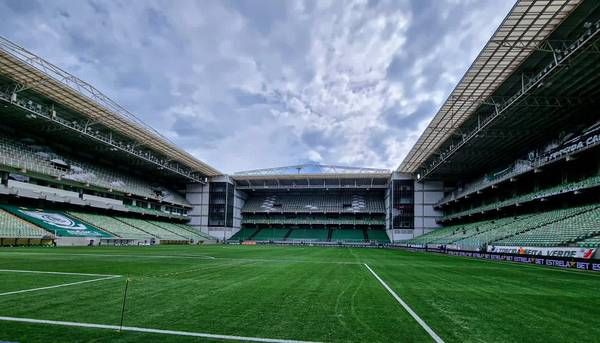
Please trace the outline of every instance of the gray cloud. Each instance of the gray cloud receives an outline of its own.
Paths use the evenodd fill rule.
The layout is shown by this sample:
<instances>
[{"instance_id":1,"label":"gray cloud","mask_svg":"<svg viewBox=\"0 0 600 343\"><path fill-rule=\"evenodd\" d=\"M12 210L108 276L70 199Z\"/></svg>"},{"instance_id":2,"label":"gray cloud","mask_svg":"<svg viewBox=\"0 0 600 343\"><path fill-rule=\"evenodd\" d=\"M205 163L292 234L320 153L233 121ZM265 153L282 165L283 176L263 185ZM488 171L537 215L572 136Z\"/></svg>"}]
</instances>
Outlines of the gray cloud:
<instances>
[{"instance_id":1,"label":"gray cloud","mask_svg":"<svg viewBox=\"0 0 600 343\"><path fill-rule=\"evenodd\" d=\"M179 145L204 161L226 172L310 161L391 168L397 166L511 6L512 0L475 2L426 0L404 1L269 1L236 0L228 1L154 0L141 3L121 0L108 2L60 0L49 2L7 0L0 2L0 34L12 40L93 84Z\"/></svg>"}]
</instances>

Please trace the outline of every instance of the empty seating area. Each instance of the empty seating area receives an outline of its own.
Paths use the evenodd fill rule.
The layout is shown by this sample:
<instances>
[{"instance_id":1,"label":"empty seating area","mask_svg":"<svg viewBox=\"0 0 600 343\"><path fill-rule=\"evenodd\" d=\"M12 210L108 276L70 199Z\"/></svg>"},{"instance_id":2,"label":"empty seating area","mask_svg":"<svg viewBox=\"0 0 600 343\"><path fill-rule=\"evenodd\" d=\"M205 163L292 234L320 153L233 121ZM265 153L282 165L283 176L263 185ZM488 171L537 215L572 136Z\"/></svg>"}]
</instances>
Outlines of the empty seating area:
<instances>
[{"instance_id":1,"label":"empty seating area","mask_svg":"<svg viewBox=\"0 0 600 343\"><path fill-rule=\"evenodd\" d=\"M445 216L443 219L452 219L474 214L483 212L530 201L569 192L587 188L595 187L600 185L600 176L595 176L587 178L580 181L561 184L553 187L545 188L540 190L504 200L480 206L467 210L462 211Z\"/></svg>"},{"instance_id":2,"label":"empty seating area","mask_svg":"<svg viewBox=\"0 0 600 343\"><path fill-rule=\"evenodd\" d=\"M349 229L336 229L332 230L332 234L331 239L332 242L364 242L365 240L364 234L363 230Z\"/></svg>"},{"instance_id":3,"label":"empty seating area","mask_svg":"<svg viewBox=\"0 0 600 343\"><path fill-rule=\"evenodd\" d=\"M0 209L0 238L38 238L49 237L50 233L19 218L5 211Z\"/></svg>"},{"instance_id":4,"label":"empty seating area","mask_svg":"<svg viewBox=\"0 0 600 343\"><path fill-rule=\"evenodd\" d=\"M258 241L280 241L284 240L285 236L289 231L289 229L269 228L263 228L254 235L251 239Z\"/></svg>"},{"instance_id":5,"label":"empty seating area","mask_svg":"<svg viewBox=\"0 0 600 343\"><path fill-rule=\"evenodd\" d=\"M314 229L306 228L304 229L293 229L287 238L288 241L302 241L306 242L311 241L316 241L323 242L327 241L329 229Z\"/></svg>"},{"instance_id":6,"label":"empty seating area","mask_svg":"<svg viewBox=\"0 0 600 343\"><path fill-rule=\"evenodd\" d=\"M0 164L15 168L63 179L88 184L109 190L115 190L127 194L132 194L147 198L185 205L189 205L185 198L176 192L162 188L153 187L145 181L130 174L118 171L113 168L98 165L78 159L74 159L56 153L47 146L41 145L30 139L19 141L3 135L0 139Z\"/></svg>"},{"instance_id":7,"label":"empty seating area","mask_svg":"<svg viewBox=\"0 0 600 343\"><path fill-rule=\"evenodd\" d=\"M69 214L79 219L84 222L86 222L103 230L113 234L118 237L125 239L150 240L155 238L154 236L138 229L115 218L103 215L79 212L66 212Z\"/></svg>"},{"instance_id":8,"label":"empty seating area","mask_svg":"<svg viewBox=\"0 0 600 343\"><path fill-rule=\"evenodd\" d=\"M600 233L600 206L596 204L587 205L503 218L450 226L435 230L425 235L405 241L409 244L427 244L454 245L461 248L478 248L484 245L512 245L535 246L555 246L566 245L585 240Z\"/></svg>"},{"instance_id":9,"label":"empty seating area","mask_svg":"<svg viewBox=\"0 0 600 343\"><path fill-rule=\"evenodd\" d=\"M493 244L500 245L535 246L541 246L541 247L566 245L573 242L587 238L591 236L600 234L600 208L594 208L572 216L520 233L520 234L495 241Z\"/></svg>"},{"instance_id":10,"label":"empty seating area","mask_svg":"<svg viewBox=\"0 0 600 343\"><path fill-rule=\"evenodd\" d=\"M385 230L365 229L350 229L328 228L311 228L307 227L301 228L294 227L294 228L279 227L277 228L243 228L229 239L231 241L242 241L246 240L259 241L304 242L304 243L315 242L354 243L363 243L367 242L378 243L390 243L389 238Z\"/></svg>"},{"instance_id":11,"label":"empty seating area","mask_svg":"<svg viewBox=\"0 0 600 343\"><path fill-rule=\"evenodd\" d=\"M292 213L385 213L384 199L375 195L353 194L348 193L339 195L333 194L253 194L246 202L241 212Z\"/></svg>"},{"instance_id":12,"label":"empty seating area","mask_svg":"<svg viewBox=\"0 0 600 343\"><path fill-rule=\"evenodd\" d=\"M172 232L189 240L199 241L200 240L215 240L216 238L202 232L198 231L187 225L160 221L151 221L151 223L162 228Z\"/></svg>"},{"instance_id":13,"label":"empty seating area","mask_svg":"<svg viewBox=\"0 0 600 343\"><path fill-rule=\"evenodd\" d=\"M176 234L166 229L156 225L151 222L135 218L117 217L116 219L121 221L129 225L152 235L160 239L165 240L176 240L174 241L183 240L189 240L182 236Z\"/></svg>"},{"instance_id":14,"label":"empty seating area","mask_svg":"<svg viewBox=\"0 0 600 343\"><path fill-rule=\"evenodd\" d=\"M124 205L124 207L128 209L127 210L131 212L147 214L164 217L181 218L182 216L181 214L172 212L172 213L159 210L151 208L135 206L131 205Z\"/></svg>"},{"instance_id":15,"label":"empty seating area","mask_svg":"<svg viewBox=\"0 0 600 343\"><path fill-rule=\"evenodd\" d=\"M578 244L579 247L596 248L600 247L600 235L596 235L596 236L591 237L581 241Z\"/></svg>"},{"instance_id":16,"label":"empty seating area","mask_svg":"<svg viewBox=\"0 0 600 343\"><path fill-rule=\"evenodd\" d=\"M309 225L385 225L385 217L381 216L373 217L361 217L350 215L335 217L330 217L323 215L303 215L291 216L277 215L249 214L245 214L242 220L242 224L276 224Z\"/></svg>"},{"instance_id":17,"label":"empty seating area","mask_svg":"<svg viewBox=\"0 0 600 343\"><path fill-rule=\"evenodd\" d=\"M229 240L234 241L241 241L250 239L254 233L258 230L255 228L242 228L242 229L229 238Z\"/></svg>"},{"instance_id":18,"label":"empty seating area","mask_svg":"<svg viewBox=\"0 0 600 343\"><path fill-rule=\"evenodd\" d=\"M444 231L439 234L445 233L428 243L439 244L452 244L458 242L462 242L462 244L468 244L464 242L471 242L472 237L480 237L496 229L499 229L507 225L513 225L519 219L516 217L507 217L502 219L478 222L474 223L450 226L444 229ZM480 243L476 245L476 247L480 246Z\"/></svg>"},{"instance_id":19,"label":"empty seating area","mask_svg":"<svg viewBox=\"0 0 600 343\"><path fill-rule=\"evenodd\" d=\"M368 241L373 242L385 243L389 243L390 241L389 237L386 232L387 231L381 230L367 230Z\"/></svg>"}]
</instances>

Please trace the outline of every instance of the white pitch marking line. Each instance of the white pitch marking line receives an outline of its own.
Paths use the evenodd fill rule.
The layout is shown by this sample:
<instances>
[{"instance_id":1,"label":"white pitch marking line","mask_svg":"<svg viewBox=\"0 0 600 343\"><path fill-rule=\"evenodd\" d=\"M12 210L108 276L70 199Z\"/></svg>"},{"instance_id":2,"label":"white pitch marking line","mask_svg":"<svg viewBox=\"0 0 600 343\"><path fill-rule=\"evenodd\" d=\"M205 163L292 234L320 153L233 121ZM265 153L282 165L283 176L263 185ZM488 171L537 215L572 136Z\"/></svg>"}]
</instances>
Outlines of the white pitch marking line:
<instances>
[{"instance_id":1,"label":"white pitch marking line","mask_svg":"<svg viewBox=\"0 0 600 343\"><path fill-rule=\"evenodd\" d=\"M278 339L251 337L227 335L194 332L167 330L148 328L135 327L99 324L62 321L47 320L0 316L0 321L7 321L18 322L53 325L73 327L77 327L103 329L117 330L137 332L182 336L199 337L205 338L227 340L251 342L278 343L318 343L318 342Z\"/></svg>"},{"instance_id":2,"label":"white pitch marking line","mask_svg":"<svg viewBox=\"0 0 600 343\"><path fill-rule=\"evenodd\" d=\"M24 270L4 269L0 269L0 272L6 272L25 273L42 274L63 275L87 276L96 276L103 277L119 276L121 275L101 274L80 273L72 272L64 272L46 271Z\"/></svg>"},{"instance_id":3,"label":"white pitch marking line","mask_svg":"<svg viewBox=\"0 0 600 343\"><path fill-rule=\"evenodd\" d=\"M314 261L308 260L286 259L271 259L249 258L239 258L217 257L206 255L155 255L149 254L145 255L135 254L113 254L91 253L46 253L24 252L0 252L0 254L36 255L57 256L78 256L101 257L122 257L147 258L188 259L198 259L196 258L214 260L239 260L244 261L267 262L279 262L302 263L327 264L346 265L360 265L360 262L340 261Z\"/></svg>"},{"instance_id":4,"label":"white pitch marking line","mask_svg":"<svg viewBox=\"0 0 600 343\"><path fill-rule=\"evenodd\" d=\"M415 320L437 343L445 343L425 322L393 291L366 263L363 263L364 265L372 274L384 287L397 301Z\"/></svg>"},{"instance_id":5,"label":"white pitch marking line","mask_svg":"<svg viewBox=\"0 0 600 343\"><path fill-rule=\"evenodd\" d=\"M121 277L122 276L115 275L111 276L100 278L75 282L56 285L37 288L21 290L2 293L0 293L0 296L10 295L24 293L37 291L57 288L71 286L100 281L113 279Z\"/></svg>"},{"instance_id":6,"label":"white pitch marking line","mask_svg":"<svg viewBox=\"0 0 600 343\"><path fill-rule=\"evenodd\" d=\"M12 252L0 251L0 254L32 255L64 256L81 256L104 257L128 257L151 258L165 258L170 259L174 258L203 259L216 259L215 257L207 255L169 255L139 254L115 254L93 253L47 253L25 252Z\"/></svg>"}]
</instances>

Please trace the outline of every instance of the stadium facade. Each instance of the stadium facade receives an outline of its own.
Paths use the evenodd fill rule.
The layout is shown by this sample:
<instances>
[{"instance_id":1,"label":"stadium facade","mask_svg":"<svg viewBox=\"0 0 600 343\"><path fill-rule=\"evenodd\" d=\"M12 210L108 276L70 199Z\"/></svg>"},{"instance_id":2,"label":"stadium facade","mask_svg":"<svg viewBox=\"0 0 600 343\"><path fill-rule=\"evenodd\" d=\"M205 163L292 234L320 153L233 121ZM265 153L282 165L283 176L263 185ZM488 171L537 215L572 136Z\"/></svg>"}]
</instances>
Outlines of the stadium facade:
<instances>
[{"instance_id":1,"label":"stadium facade","mask_svg":"<svg viewBox=\"0 0 600 343\"><path fill-rule=\"evenodd\" d=\"M123 244L204 242L208 241L343 244L375 244L399 242L413 246L450 246L466 250L563 247L593 248L600 245L600 149L600 116L598 109L600 82L600 2L589 0L523 1L518 1L464 75L397 170L316 165L305 165L238 172L227 176L179 148L89 84L7 40L0 39L0 174L0 234L2 244L31 244L52 241L62 244Z\"/></svg>"}]
</instances>

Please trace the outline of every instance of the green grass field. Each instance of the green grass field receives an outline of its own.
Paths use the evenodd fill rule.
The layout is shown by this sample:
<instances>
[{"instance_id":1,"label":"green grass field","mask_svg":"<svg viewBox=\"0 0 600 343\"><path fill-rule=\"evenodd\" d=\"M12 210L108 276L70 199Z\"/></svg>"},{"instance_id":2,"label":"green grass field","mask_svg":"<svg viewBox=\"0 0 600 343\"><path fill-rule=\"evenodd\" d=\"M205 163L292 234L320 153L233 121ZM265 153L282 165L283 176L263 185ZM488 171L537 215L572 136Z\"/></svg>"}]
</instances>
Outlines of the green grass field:
<instances>
[{"instance_id":1,"label":"green grass field","mask_svg":"<svg viewBox=\"0 0 600 343\"><path fill-rule=\"evenodd\" d=\"M367 263L445 342L498 342L515 341L538 342L595 341L600 335L597 319L600 313L600 274L396 250L372 249L212 245L198 246L55 248L1 248L0 254L0 316L113 325L119 325L126 278L130 279L124 319L124 326L275 339L329 342L433 342L431 337L366 268ZM37 342L127 342L150 341L170 342L217 341L204 338L28 323L0 320L0 341ZM96 274L100 275L21 273L14 270ZM123 276L96 281L108 275ZM36 288L45 288L29 292L13 293ZM46 288L63 284L72 284L62 287Z\"/></svg>"}]
</instances>

